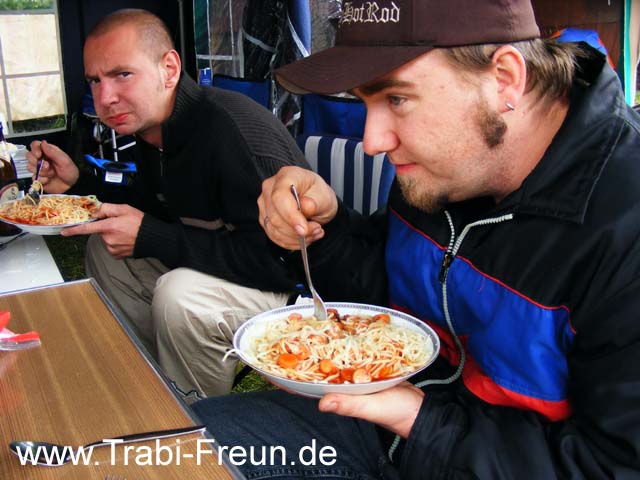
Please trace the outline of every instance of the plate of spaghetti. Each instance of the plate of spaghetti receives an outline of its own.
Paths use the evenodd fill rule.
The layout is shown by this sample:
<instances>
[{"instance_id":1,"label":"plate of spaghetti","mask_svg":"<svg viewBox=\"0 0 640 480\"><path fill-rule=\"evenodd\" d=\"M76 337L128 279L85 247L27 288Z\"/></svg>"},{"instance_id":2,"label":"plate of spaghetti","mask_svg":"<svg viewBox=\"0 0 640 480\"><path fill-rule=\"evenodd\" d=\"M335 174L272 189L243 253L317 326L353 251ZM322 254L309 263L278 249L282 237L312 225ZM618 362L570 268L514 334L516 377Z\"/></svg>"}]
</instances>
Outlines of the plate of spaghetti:
<instances>
[{"instance_id":1,"label":"plate of spaghetti","mask_svg":"<svg viewBox=\"0 0 640 480\"><path fill-rule=\"evenodd\" d=\"M64 228L94 221L91 214L99 208L100 203L95 196L83 196L56 194L45 194L40 196L39 204L35 205L26 198L0 204L0 221L14 225L27 232L42 235L57 235Z\"/></svg>"},{"instance_id":2,"label":"plate of spaghetti","mask_svg":"<svg viewBox=\"0 0 640 480\"><path fill-rule=\"evenodd\" d=\"M244 323L235 333L232 353L276 385L305 396L320 397L327 393L367 394L383 390L398 384L426 368L436 359L440 347L439 338L429 326L411 315L390 309L366 304L327 302L329 317L327 321L318 321L313 315L313 304L292 305L265 312Z\"/></svg>"}]
</instances>

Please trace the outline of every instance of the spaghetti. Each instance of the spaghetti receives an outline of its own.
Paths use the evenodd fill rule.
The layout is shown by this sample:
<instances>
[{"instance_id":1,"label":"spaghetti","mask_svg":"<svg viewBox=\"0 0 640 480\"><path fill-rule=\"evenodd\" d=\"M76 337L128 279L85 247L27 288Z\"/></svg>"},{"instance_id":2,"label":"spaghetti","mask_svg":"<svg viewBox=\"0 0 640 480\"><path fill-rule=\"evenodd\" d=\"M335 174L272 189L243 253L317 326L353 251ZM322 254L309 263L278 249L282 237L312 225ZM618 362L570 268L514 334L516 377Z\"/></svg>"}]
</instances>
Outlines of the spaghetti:
<instances>
[{"instance_id":1,"label":"spaghetti","mask_svg":"<svg viewBox=\"0 0 640 480\"><path fill-rule=\"evenodd\" d=\"M65 225L85 222L91 219L91 214L99 208L100 203L95 196L42 195L39 204L35 205L28 198L7 203L0 205L0 220L6 220L16 224L33 225Z\"/></svg>"},{"instance_id":2,"label":"spaghetti","mask_svg":"<svg viewBox=\"0 0 640 480\"><path fill-rule=\"evenodd\" d=\"M389 315L385 313L376 315L345 315L341 317L335 309L328 309L329 319L321 322L312 316L304 318L295 312L287 317L269 323L264 334L252 339L250 347L256 362L255 366L274 375L300 381L334 383L363 383L402 376L415 371L427 364L432 357L434 347L431 339L415 330L391 324Z\"/></svg>"}]
</instances>

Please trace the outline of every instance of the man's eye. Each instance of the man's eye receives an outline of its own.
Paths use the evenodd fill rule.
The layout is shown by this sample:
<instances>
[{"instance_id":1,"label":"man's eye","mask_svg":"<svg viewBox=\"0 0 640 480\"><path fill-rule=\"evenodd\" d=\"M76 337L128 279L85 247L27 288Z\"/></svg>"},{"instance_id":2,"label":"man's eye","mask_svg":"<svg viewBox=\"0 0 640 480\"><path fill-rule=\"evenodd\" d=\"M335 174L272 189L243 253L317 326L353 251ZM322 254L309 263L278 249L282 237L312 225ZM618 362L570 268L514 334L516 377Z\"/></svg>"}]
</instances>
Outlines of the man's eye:
<instances>
[{"instance_id":1,"label":"man's eye","mask_svg":"<svg viewBox=\"0 0 640 480\"><path fill-rule=\"evenodd\" d=\"M119 75L120 77L125 78L131 75L131 72L120 72Z\"/></svg>"},{"instance_id":2,"label":"man's eye","mask_svg":"<svg viewBox=\"0 0 640 480\"><path fill-rule=\"evenodd\" d=\"M405 98L396 96L389 96L388 99L389 103L393 106L400 106L405 100Z\"/></svg>"},{"instance_id":3,"label":"man's eye","mask_svg":"<svg viewBox=\"0 0 640 480\"><path fill-rule=\"evenodd\" d=\"M98 79L86 79L87 83L91 86L96 84L100 82L99 81Z\"/></svg>"}]
</instances>

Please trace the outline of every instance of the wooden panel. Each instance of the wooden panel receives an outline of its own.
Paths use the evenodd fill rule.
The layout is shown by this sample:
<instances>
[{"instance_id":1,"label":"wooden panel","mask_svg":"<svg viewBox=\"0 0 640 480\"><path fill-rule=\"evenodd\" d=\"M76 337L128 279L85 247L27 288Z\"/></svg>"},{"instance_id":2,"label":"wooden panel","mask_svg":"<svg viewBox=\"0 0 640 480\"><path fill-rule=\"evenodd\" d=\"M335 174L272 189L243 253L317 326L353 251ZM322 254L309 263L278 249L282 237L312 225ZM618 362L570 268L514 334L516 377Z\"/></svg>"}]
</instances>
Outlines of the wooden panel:
<instances>
[{"instance_id":1,"label":"wooden panel","mask_svg":"<svg viewBox=\"0 0 640 480\"><path fill-rule=\"evenodd\" d=\"M180 464L139 466L134 451L127 456L122 447L97 449L89 466L68 464L57 468L45 468L38 466L21 466L18 458L11 454L7 446L12 440L44 440L63 445L80 446L99 440L134 433L191 426L195 424L189 409L176 398L167 385L130 339L126 330L111 313L89 281L85 281L0 296L0 310L10 310L12 317L8 327L17 332L35 330L40 333L42 345L31 350L0 353L0 479L75 479L102 478L108 474L118 474L137 479L193 478L226 479L232 478L225 467L217 465L217 458L209 455L199 467L194 458L183 460ZM194 454L201 432L162 440L160 444L177 452ZM131 446L158 446L155 442Z\"/></svg>"}]
</instances>

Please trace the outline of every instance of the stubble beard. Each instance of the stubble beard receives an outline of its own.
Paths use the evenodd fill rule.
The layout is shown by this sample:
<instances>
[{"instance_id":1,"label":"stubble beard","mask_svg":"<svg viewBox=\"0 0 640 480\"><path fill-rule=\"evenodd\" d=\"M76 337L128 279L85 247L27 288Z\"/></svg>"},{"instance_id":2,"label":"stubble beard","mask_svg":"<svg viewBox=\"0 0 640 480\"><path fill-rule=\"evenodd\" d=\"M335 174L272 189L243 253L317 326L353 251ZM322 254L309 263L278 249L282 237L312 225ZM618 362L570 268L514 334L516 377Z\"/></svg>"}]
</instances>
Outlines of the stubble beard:
<instances>
[{"instance_id":1,"label":"stubble beard","mask_svg":"<svg viewBox=\"0 0 640 480\"><path fill-rule=\"evenodd\" d=\"M432 214L441 212L448 201L446 195L439 195L434 192L427 191L425 186L420 183L415 177L404 177L398 176L397 180L403 196L407 202L414 207L427 213Z\"/></svg>"},{"instance_id":2,"label":"stubble beard","mask_svg":"<svg viewBox=\"0 0 640 480\"><path fill-rule=\"evenodd\" d=\"M447 192L440 192L430 191L427 185L422 185L416 177L402 177L398 176L397 180L404 198L412 206L430 214L440 213L449 202L449 197ZM476 110L474 114L475 123L479 131L484 142L489 149L495 149L503 143L507 128L506 124L498 112L490 110L487 101L483 98L478 101Z\"/></svg>"}]
</instances>

